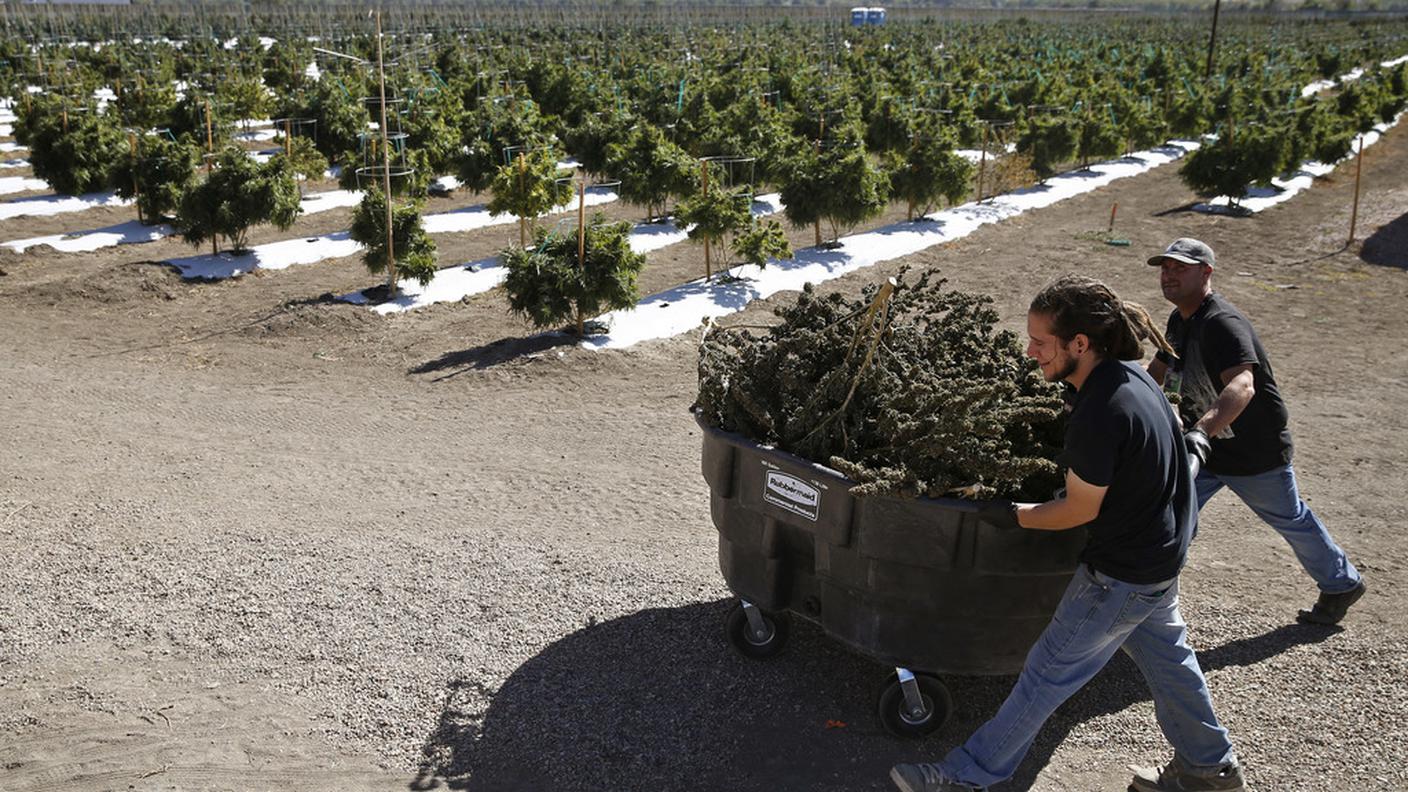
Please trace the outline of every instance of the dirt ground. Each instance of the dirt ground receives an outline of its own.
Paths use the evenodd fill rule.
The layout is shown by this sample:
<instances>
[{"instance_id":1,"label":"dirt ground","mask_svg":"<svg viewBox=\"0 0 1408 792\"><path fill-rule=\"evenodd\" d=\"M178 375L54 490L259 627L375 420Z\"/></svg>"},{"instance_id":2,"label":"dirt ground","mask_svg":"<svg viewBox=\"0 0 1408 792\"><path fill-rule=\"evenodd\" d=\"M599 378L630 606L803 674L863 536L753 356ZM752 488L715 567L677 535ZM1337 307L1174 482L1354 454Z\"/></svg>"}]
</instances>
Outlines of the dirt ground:
<instances>
[{"instance_id":1,"label":"dirt ground","mask_svg":"<svg viewBox=\"0 0 1408 792\"><path fill-rule=\"evenodd\" d=\"M600 354L533 333L510 315L499 291L388 318L325 297L375 284L355 257L213 283L188 283L155 261L193 253L176 239L85 254L0 254L0 790L627 790L885 790L892 762L939 758L997 708L1012 678L950 678L956 713L940 734L912 743L883 735L871 711L884 668L842 650L802 623L785 655L764 664L739 659L721 639L728 594L719 577L697 430L687 412L695 391L695 334ZM1402 355L1408 331L1408 131L1400 127L1367 153L1357 243L1346 248L1354 164L1253 219L1195 214L1173 165L977 232L968 238L826 284L851 293L906 266L939 268L955 287L993 293L1008 325L1019 331L1029 296L1056 274L1090 273L1163 315L1156 274L1142 260L1176 236L1201 237L1218 251L1216 286L1255 321L1289 403L1303 494L1364 573L1371 590L1340 630L1296 626L1293 616L1316 592L1282 541L1228 494L1209 504L1183 580L1183 607L1221 717L1232 732L1253 790L1400 790L1408 788L1408 617L1405 613L1408 428ZM1129 764L1166 759L1146 689L1130 664L1118 660L1054 716L1008 790L1123 790ZM126 221L122 209L3 222L5 240ZM517 235L512 225L437 238L446 264L486 257ZM684 280L702 266L698 250L682 244L651 255L647 292ZM341 228L347 212L326 212L287 232L257 231L253 243ZM1105 228L1113 202L1129 248L1108 247L1082 235ZM430 206L434 212L475 201L459 195ZM756 320L770 305L756 304L738 320Z\"/></svg>"}]
</instances>

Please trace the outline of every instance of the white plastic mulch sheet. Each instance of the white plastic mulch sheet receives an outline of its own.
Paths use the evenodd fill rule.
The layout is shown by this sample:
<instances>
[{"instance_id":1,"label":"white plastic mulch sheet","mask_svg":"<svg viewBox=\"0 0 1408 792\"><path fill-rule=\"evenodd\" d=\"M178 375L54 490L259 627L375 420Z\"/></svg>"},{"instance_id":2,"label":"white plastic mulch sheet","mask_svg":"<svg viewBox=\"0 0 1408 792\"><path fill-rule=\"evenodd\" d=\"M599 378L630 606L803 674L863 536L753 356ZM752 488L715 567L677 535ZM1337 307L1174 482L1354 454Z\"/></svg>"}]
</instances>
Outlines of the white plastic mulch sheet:
<instances>
[{"instance_id":1,"label":"white plastic mulch sheet","mask_svg":"<svg viewBox=\"0 0 1408 792\"><path fill-rule=\"evenodd\" d=\"M20 252L45 244L61 252L88 252L113 245L142 243L155 241L177 233L170 225L162 224L147 226L133 221L107 227L65 234L49 235L0 243L4 247ZM354 205L360 201L361 193L340 190L307 195L302 202L303 214L311 214L336 208ZM109 204L86 204L75 208L85 209L95 205L127 205L131 204L113 196ZM0 204L2 208L13 204Z\"/></svg>"},{"instance_id":2,"label":"white plastic mulch sheet","mask_svg":"<svg viewBox=\"0 0 1408 792\"><path fill-rule=\"evenodd\" d=\"M507 275L496 256L460 266L451 267L439 270L432 281L424 287L414 281L402 282L397 299L374 305L372 309L383 315L402 312L436 303L457 301L465 297L484 292L499 286ZM679 230L672 222L636 224L630 233L629 240L631 249L638 253L646 253L687 239L687 233ZM778 193L757 196L751 208L754 216L765 216L780 212L782 207ZM368 302L361 291L339 297L343 301L359 304Z\"/></svg>"},{"instance_id":3,"label":"white plastic mulch sheet","mask_svg":"<svg viewBox=\"0 0 1408 792\"><path fill-rule=\"evenodd\" d=\"M80 211L103 206L128 206L130 202L117 197L115 193L105 192L71 196L47 195L22 198L0 203L0 220L26 216L47 216L64 213Z\"/></svg>"},{"instance_id":4,"label":"white plastic mulch sheet","mask_svg":"<svg viewBox=\"0 0 1408 792\"><path fill-rule=\"evenodd\" d=\"M352 255L361 251L361 246L351 239L347 230L322 236L287 240L256 246L242 256L224 253L175 259L168 262L179 269L184 278L215 280L239 276L256 269L283 269L296 264L309 264L328 259ZM462 209L423 216L423 223L427 233L447 233L471 230L515 221L511 215L491 215L483 204ZM614 191L590 190L585 197L585 205L593 206L618 200ZM554 208L553 213L568 211L571 206Z\"/></svg>"},{"instance_id":5,"label":"white plastic mulch sheet","mask_svg":"<svg viewBox=\"0 0 1408 792\"><path fill-rule=\"evenodd\" d=\"M1256 213L1291 199L1299 193L1311 187L1314 179L1331 173L1339 164L1357 156L1361 138L1363 147L1367 148L1377 142L1386 131L1399 123L1405 114L1400 113L1391 123L1379 123L1370 131L1354 138L1350 154L1336 163L1327 164L1316 161L1303 162L1295 172L1283 178L1273 178L1271 187L1249 187L1247 195L1238 201L1239 211L1243 213ZM1196 204L1193 209L1203 212L1217 214L1233 213L1229 197L1222 196L1203 203Z\"/></svg>"},{"instance_id":6,"label":"white plastic mulch sheet","mask_svg":"<svg viewBox=\"0 0 1408 792\"><path fill-rule=\"evenodd\" d=\"M1336 78L1315 81L1303 87L1301 93L1301 97L1307 97L1334 87L1338 84L1349 82L1359 79L1366 71L1362 68L1356 68ZM1381 62L1381 66L1385 68L1392 68L1408 61L1408 54L1394 59Z\"/></svg>"},{"instance_id":7,"label":"white plastic mulch sheet","mask_svg":"<svg viewBox=\"0 0 1408 792\"><path fill-rule=\"evenodd\" d=\"M46 189L48 185L44 180L28 177L0 177L0 194L8 194Z\"/></svg>"},{"instance_id":8,"label":"white plastic mulch sheet","mask_svg":"<svg viewBox=\"0 0 1408 792\"><path fill-rule=\"evenodd\" d=\"M32 247L46 245L62 252L88 252L115 245L141 243L155 241L176 233L175 229L166 224L146 225L135 220L107 227L90 230L75 234L58 234L0 243L4 247L22 253Z\"/></svg>"},{"instance_id":9,"label":"white plastic mulch sheet","mask_svg":"<svg viewBox=\"0 0 1408 792\"><path fill-rule=\"evenodd\" d=\"M0 153L10 153L18 151L27 151L27 147L11 141L7 141L3 142L0 142Z\"/></svg>"},{"instance_id":10,"label":"white plastic mulch sheet","mask_svg":"<svg viewBox=\"0 0 1408 792\"><path fill-rule=\"evenodd\" d=\"M1017 190L981 203L967 203L913 222L903 222L843 238L835 249L808 248L798 252L793 260L771 261L764 269L749 265L736 267L711 281L697 280L646 298L632 309L607 313L598 320L607 324L610 332L584 340L582 346L592 349L624 348L651 339L670 337L697 327L705 320L741 311L748 303L785 290L800 290L804 284L824 282L874 264L920 251L965 236L985 224L996 222L1102 187L1118 179L1134 176L1179 158L1198 145L1190 141L1174 141L1160 148L1095 165L1089 169L1055 176L1042 185Z\"/></svg>"}]
</instances>

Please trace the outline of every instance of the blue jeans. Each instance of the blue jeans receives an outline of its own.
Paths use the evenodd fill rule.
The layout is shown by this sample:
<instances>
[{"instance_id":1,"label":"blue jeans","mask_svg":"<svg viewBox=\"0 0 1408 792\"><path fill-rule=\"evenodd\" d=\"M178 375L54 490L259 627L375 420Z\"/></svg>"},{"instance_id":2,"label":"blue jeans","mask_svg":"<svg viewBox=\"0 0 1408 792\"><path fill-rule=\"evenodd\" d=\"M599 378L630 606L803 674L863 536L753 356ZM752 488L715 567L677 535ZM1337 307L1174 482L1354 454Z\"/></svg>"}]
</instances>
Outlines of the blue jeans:
<instances>
[{"instance_id":1,"label":"blue jeans","mask_svg":"<svg viewBox=\"0 0 1408 792\"><path fill-rule=\"evenodd\" d=\"M1235 758L1228 734L1214 715L1208 687L1193 650L1188 646L1186 626L1178 609L1178 578L1153 585L1135 585L1116 580L1082 565L1068 586L1052 620L1029 653L1015 687L994 716L940 763L940 770L951 780L981 788L1011 778L1049 715L1100 671L1120 647L1132 657L1152 691L1159 727L1182 759L1196 767L1219 767Z\"/></svg>"},{"instance_id":2,"label":"blue jeans","mask_svg":"<svg viewBox=\"0 0 1408 792\"><path fill-rule=\"evenodd\" d=\"M1358 587L1361 578L1360 574L1329 534L1326 528L1299 496L1293 466L1287 465L1260 474L1241 476L1218 475L1204 471L1200 472L1195 482L1200 510L1213 495L1225 486L1238 496L1256 515L1279 533L1288 543L1303 567L1324 593L1340 593Z\"/></svg>"}]
</instances>

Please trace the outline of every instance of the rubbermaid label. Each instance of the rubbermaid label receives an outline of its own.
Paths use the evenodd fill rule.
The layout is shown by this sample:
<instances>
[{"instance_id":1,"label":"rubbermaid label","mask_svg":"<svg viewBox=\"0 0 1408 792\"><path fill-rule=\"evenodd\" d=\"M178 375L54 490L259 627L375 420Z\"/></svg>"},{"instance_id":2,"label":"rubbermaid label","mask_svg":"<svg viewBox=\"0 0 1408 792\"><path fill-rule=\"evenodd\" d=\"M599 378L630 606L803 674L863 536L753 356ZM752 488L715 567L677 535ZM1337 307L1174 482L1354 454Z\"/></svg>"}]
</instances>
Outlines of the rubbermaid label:
<instances>
[{"instance_id":1,"label":"rubbermaid label","mask_svg":"<svg viewBox=\"0 0 1408 792\"><path fill-rule=\"evenodd\" d=\"M767 471L764 493L764 501L813 521L818 520L820 499L820 491L815 487L793 476L773 471Z\"/></svg>"}]
</instances>

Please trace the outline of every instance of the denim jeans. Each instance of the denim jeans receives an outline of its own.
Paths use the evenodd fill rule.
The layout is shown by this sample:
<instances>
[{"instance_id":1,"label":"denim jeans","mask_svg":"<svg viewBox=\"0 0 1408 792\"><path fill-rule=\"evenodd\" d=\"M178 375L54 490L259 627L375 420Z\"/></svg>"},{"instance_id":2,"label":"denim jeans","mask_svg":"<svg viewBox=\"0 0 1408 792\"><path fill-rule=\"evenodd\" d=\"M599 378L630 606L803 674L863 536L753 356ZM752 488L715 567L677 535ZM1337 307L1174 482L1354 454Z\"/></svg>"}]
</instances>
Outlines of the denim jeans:
<instances>
[{"instance_id":1,"label":"denim jeans","mask_svg":"<svg viewBox=\"0 0 1408 792\"><path fill-rule=\"evenodd\" d=\"M1219 767L1235 758L1228 734L1214 714L1207 684L1192 649L1188 646L1186 626L1178 609L1178 578L1158 584L1134 586L1081 566L1068 586L1052 620L1029 653L1015 687L994 716L940 763L940 771L951 780L981 788L1012 777L1048 716L1099 672L1118 649L1124 648L1142 672L1153 694L1156 716L1162 732L1184 761L1196 767Z\"/></svg>"},{"instance_id":2,"label":"denim jeans","mask_svg":"<svg viewBox=\"0 0 1408 792\"><path fill-rule=\"evenodd\" d=\"M1299 496L1295 474L1291 464L1259 474L1244 476L1231 476L1200 472L1195 482L1200 510L1213 495L1225 486L1238 496L1256 515L1279 533L1288 543L1303 567L1325 593L1340 593L1359 586L1361 575L1329 534L1326 528Z\"/></svg>"}]
</instances>

